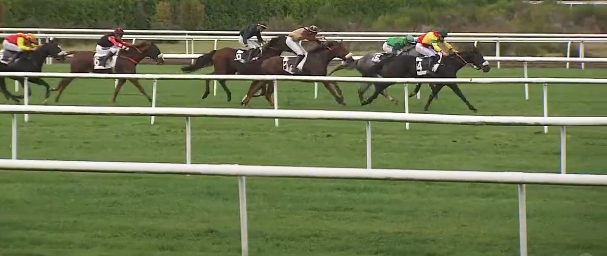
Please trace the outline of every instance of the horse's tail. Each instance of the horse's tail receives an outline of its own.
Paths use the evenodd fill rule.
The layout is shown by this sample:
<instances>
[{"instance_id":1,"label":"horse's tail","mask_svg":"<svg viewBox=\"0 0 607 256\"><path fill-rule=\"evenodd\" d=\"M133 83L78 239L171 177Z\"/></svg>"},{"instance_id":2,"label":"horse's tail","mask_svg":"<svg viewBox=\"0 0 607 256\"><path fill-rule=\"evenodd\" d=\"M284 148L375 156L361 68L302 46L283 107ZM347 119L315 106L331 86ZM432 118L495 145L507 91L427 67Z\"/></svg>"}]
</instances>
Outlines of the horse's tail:
<instances>
[{"instance_id":1,"label":"horse's tail","mask_svg":"<svg viewBox=\"0 0 607 256\"><path fill-rule=\"evenodd\" d=\"M348 63L348 62L342 64L338 66L327 75L330 76L333 74L333 73L343 69L351 69L355 68L359 59L356 60Z\"/></svg>"},{"instance_id":2,"label":"horse's tail","mask_svg":"<svg viewBox=\"0 0 607 256\"><path fill-rule=\"evenodd\" d=\"M213 64L212 58L216 52L216 50L214 50L197 58L194 64L182 67L181 70L184 72L193 72L200 69L210 66Z\"/></svg>"}]
</instances>

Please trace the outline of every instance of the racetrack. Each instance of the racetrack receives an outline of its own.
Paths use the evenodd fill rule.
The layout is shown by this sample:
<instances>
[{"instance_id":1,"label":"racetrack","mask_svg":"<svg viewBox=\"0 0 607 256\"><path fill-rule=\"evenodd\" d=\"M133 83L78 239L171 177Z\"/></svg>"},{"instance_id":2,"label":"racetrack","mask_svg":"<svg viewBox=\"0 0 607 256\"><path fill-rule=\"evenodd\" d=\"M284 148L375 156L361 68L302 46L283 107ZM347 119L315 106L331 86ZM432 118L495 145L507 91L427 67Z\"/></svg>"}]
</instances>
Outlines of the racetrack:
<instances>
[{"instance_id":1,"label":"racetrack","mask_svg":"<svg viewBox=\"0 0 607 256\"><path fill-rule=\"evenodd\" d=\"M251 255L514 255L518 253L517 186L503 185L399 182L248 178L249 236ZM0 172L0 255L240 255L237 182L235 178L139 175L118 175L17 172ZM552 127L549 134L541 134L542 127L508 127L411 124L411 131L404 131L404 124L373 122L373 167L377 168L559 172L559 133ZM312 166L365 167L364 122L285 120L276 129L272 120L203 118L193 118L193 162ZM150 126L148 117L30 116L30 123L19 123L19 159L185 162L184 120L180 118L156 118L156 125ZM607 189L528 185L529 252L533 255L600 255L607 250L605 227L607 223ZM462 90L481 115L517 115L538 116L542 114L541 85L530 85L530 101L523 100L523 85L461 84ZM402 84L389 89L389 93L400 99L401 105L395 106L381 96L372 106L362 107L357 103L355 84L341 84L348 106L338 106L324 88L319 89L319 99L313 99L313 84L279 82L279 105L281 109L310 109L402 111ZM607 174L607 127L568 127L568 172ZM604 116L607 111L607 85L549 85L549 116ZM200 100L203 89L200 81L159 81L157 107L239 107L239 101L248 87L245 82L227 82L234 95L231 103L225 102L225 95L219 87L217 97ZM73 81L61 99L64 105L109 106L114 80L80 80ZM471 114L462 102L447 88L430 108L432 113ZM530 69L530 77L574 77L607 78L603 70ZM118 106L150 106L132 85L126 85L118 99ZM0 158L10 158L10 115L0 116ZM521 77L522 69L493 69L486 74L466 68L459 77ZM180 73L178 66L151 66L139 66L139 73ZM430 90L424 85L421 100L410 100L410 111L420 113ZM40 86L32 85L34 103L42 102ZM252 108L270 108L263 98L254 98ZM67 65L50 65L44 71L67 72ZM151 81L144 81L146 89L151 95ZM352 72L341 72L335 75L356 75ZM54 86L58 79L47 79Z\"/></svg>"}]
</instances>

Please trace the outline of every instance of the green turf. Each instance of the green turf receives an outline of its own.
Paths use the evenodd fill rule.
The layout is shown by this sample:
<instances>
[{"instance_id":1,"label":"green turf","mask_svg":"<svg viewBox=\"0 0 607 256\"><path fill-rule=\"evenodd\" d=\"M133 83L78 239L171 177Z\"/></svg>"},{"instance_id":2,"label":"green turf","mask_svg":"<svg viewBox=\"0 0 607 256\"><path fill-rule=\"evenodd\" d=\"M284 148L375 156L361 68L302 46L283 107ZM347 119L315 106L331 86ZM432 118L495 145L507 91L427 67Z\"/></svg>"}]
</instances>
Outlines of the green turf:
<instances>
[{"instance_id":1,"label":"green turf","mask_svg":"<svg viewBox=\"0 0 607 256\"><path fill-rule=\"evenodd\" d=\"M248 178L249 234L250 255L422 255L495 256L518 255L517 187L512 185ZM28 172L0 172L0 255L240 255L237 179L197 176L86 174ZM411 124L411 131L404 131L404 124L373 122L373 168L559 172L559 127L550 127L550 134L541 134L542 127L512 127ZM273 120L193 118L193 162L198 163L226 163L274 165L365 167L365 122L281 120L280 127L275 129ZM19 159L173 162L185 162L184 119L159 117L151 127L149 117L30 116L30 123L19 122ZM606 189L600 188L528 185L528 207L529 255L572 256L588 253L597 256L607 252L607 210ZM542 85L530 85L530 101L523 100L523 85L467 85L460 86L481 115L515 115L542 116ZM337 106L324 88L319 90L319 99L313 99L313 84L279 82L279 105L281 109L319 109L385 111L402 111L402 85L392 87L388 92L401 100L401 105L395 106L382 97L366 108L357 104L354 84L342 84L348 106ZM598 127L568 127L568 169L570 173L604 174L606 170L607 129ZM549 85L549 114L556 116L604 116L607 110L605 85ZM196 81L160 81L157 106L204 107L237 107L248 86L242 82L228 82L234 96L229 104L222 90L205 100L199 100L204 88ZM63 96L61 105L109 106L114 83L109 80L75 80ZM432 113L471 114L464 104L448 89L430 108ZM530 77L607 77L603 70L531 69ZM0 115L0 158L10 158L10 115ZM131 86L126 86L118 99L118 106L148 106L147 101ZM460 76L521 77L521 69L494 69L487 75L466 68ZM139 73L179 73L178 66L141 66ZM429 91L424 85L421 100L411 99L411 112L421 112ZM264 99L254 98L252 108L270 108ZM34 86L32 102L41 103L41 87ZM67 72L65 65L51 65L45 71ZM144 81L146 89L151 94L151 81ZM337 75L355 75L349 71ZM57 79L47 79L54 85Z\"/></svg>"}]
</instances>

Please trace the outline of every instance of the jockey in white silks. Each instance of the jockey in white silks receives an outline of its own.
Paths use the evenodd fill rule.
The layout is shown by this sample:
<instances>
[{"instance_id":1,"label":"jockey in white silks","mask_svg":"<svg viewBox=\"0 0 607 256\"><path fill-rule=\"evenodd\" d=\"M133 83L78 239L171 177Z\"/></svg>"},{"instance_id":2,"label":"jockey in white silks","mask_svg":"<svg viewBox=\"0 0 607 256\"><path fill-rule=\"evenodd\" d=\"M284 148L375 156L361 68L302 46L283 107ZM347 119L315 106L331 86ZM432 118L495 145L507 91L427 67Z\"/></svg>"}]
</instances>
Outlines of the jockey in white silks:
<instances>
[{"instance_id":1,"label":"jockey in white silks","mask_svg":"<svg viewBox=\"0 0 607 256\"><path fill-rule=\"evenodd\" d=\"M297 54L297 58L295 66L301 71L303 67L299 68L299 63L303 60L307 52L300 44L302 39L319 42L319 39L323 39L325 37L318 37L317 34L319 31L315 25L310 25L312 26L300 28L289 33L286 39L286 45Z\"/></svg>"}]
</instances>

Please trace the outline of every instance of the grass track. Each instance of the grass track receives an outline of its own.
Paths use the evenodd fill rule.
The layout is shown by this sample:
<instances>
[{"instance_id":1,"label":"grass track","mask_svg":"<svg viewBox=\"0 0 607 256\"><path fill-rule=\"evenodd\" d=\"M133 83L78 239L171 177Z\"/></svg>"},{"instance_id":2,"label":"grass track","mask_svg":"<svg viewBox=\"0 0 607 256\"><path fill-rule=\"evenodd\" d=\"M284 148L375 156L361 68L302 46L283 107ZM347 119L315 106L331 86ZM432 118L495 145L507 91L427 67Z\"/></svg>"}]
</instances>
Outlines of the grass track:
<instances>
[{"instance_id":1,"label":"grass track","mask_svg":"<svg viewBox=\"0 0 607 256\"><path fill-rule=\"evenodd\" d=\"M517 186L437 183L248 178L250 255L516 255L518 251ZM0 172L0 255L240 255L237 184L235 178L181 176L77 174L66 173ZM379 168L559 172L559 136L556 126L547 135L537 134L542 127L508 127L411 124L411 131L404 131L404 124L373 122L373 165ZM365 167L364 122L281 120L281 128L274 128L272 120L195 118L193 122L193 162L312 166ZM157 125L149 126L149 117L90 117L30 115L30 123L19 123L19 157L23 159L177 162L185 162L184 120L180 118L157 118ZM530 255L600 255L606 251L607 204L605 188L559 187L528 185L528 223ZM542 112L541 85L531 85L529 101L523 100L523 85L462 85L462 90L482 115L517 115L540 116ZM283 109L315 109L401 111L402 106L395 106L381 97L372 106L362 107L357 104L354 85L342 84L348 106L338 107L324 88L320 88L319 99L313 100L313 84L279 82L279 106ZM605 116L607 87L600 85L549 85L549 114L555 116ZM569 127L568 132L568 168L570 173L606 173L607 128ZM236 107L247 89L246 82L228 82L234 94L232 103L225 102L225 94L219 88L217 96L201 101L202 87L197 81L160 81L157 106L204 107ZM109 106L113 80L75 80L62 97L62 104ZM448 89L430 107L431 113L470 114L463 103ZM607 78L603 70L530 69L531 77L580 77ZM0 158L10 158L10 116L0 116ZM133 87L127 85L118 99L118 106L145 106L149 104ZM178 66L141 66L139 73L179 73ZM521 69L492 69L489 77L521 77ZM420 112L429 91L426 85L422 90L422 100L410 100L410 112ZM269 108L264 99L257 98L252 101L253 108ZM45 71L67 72L66 65L51 65ZM41 102L41 88L33 87L33 103ZM390 89L389 93L402 99L401 85ZM472 70L463 70L461 77L484 76ZM151 94L151 82L144 82L147 91ZM337 75L355 75L349 71ZM57 79L48 79L55 86Z\"/></svg>"}]
</instances>

